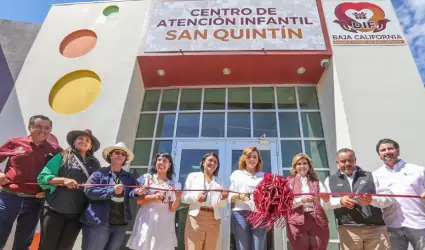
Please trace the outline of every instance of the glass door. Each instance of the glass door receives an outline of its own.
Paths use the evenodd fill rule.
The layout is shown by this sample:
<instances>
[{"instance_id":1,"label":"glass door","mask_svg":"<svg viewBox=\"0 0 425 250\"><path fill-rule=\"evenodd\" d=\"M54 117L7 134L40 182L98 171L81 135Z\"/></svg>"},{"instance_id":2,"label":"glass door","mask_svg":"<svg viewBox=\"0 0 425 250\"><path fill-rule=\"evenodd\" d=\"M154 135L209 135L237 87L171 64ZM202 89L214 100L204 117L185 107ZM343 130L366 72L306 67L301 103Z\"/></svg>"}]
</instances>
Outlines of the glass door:
<instances>
[{"instance_id":1,"label":"glass door","mask_svg":"<svg viewBox=\"0 0 425 250\"><path fill-rule=\"evenodd\" d=\"M277 143L275 142L263 140L265 141L242 142L234 141L228 141L226 144L226 162L225 166L231 168L231 172L235 171L238 167L238 161L244 149L251 146L256 146L260 151L261 156L263 160L263 172L270 173L281 174L278 166L277 147ZM231 218L230 214L231 210L231 204L228 204L225 210L225 216L222 221L222 235L226 236L223 240L223 250L225 249L236 250L234 237L231 231ZM286 242L282 229L278 228L273 228L268 234L265 249L268 250L285 250Z\"/></svg>"},{"instance_id":2,"label":"glass door","mask_svg":"<svg viewBox=\"0 0 425 250\"><path fill-rule=\"evenodd\" d=\"M200 171L200 162L202 157L206 154L211 152L215 153L219 156L220 166L217 182L224 187L228 187L228 185L221 180L227 180L230 173L226 173L225 148L225 143L222 141L208 141L205 140L201 141L183 141L177 142L175 149L175 167L176 179L183 187L189 173ZM176 250L184 250L184 238L185 224L188 212L188 204L182 204L176 213L176 232L178 243ZM223 223L222 225L222 233L223 231Z\"/></svg>"}]
</instances>

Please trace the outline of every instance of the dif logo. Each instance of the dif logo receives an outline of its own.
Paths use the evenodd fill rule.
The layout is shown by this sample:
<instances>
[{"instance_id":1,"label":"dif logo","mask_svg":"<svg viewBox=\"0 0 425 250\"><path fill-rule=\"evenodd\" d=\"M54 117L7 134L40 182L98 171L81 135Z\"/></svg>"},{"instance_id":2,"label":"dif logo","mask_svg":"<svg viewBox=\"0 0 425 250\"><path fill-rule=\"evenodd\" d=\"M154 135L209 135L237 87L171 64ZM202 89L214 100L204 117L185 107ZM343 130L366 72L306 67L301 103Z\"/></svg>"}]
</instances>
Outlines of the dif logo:
<instances>
[{"instance_id":1,"label":"dif logo","mask_svg":"<svg viewBox=\"0 0 425 250\"><path fill-rule=\"evenodd\" d=\"M340 25L342 29L349 32L356 33L362 32L363 33L367 32L371 32L375 33L380 32L386 29L387 23L391 21L385 18L385 13L382 8L374 4L367 2L346 2L338 5L335 9L335 13L336 19L334 22Z\"/></svg>"}]
</instances>

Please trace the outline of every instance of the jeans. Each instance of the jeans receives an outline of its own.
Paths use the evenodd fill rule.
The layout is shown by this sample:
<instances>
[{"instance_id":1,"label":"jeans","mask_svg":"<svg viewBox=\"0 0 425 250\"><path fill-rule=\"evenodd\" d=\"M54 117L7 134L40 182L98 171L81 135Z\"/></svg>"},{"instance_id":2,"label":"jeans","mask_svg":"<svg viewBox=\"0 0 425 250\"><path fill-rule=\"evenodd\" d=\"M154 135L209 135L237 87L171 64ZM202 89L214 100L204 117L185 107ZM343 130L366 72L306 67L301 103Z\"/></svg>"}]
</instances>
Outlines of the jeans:
<instances>
[{"instance_id":1,"label":"jeans","mask_svg":"<svg viewBox=\"0 0 425 250\"><path fill-rule=\"evenodd\" d=\"M79 220L81 214L64 214L56 212L48 208L45 207L40 219L41 225L41 234L39 248L38 250L50 250L54 249L67 250L72 250L75 242L81 230L81 224Z\"/></svg>"},{"instance_id":2,"label":"jeans","mask_svg":"<svg viewBox=\"0 0 425 250\"><path fill-rule=\"evenodd\" d=\"M388 228L388 232L390 239L392 247L392 249L397 250L407 250L408 248L409 243L412 245L414 250L424 250L425 248L425 229L416 229L404 227L400 228Z\"/></svg>"},{"instance_id":3,"label":"jeans","mask_svg":"<svg viewBox=\"0 0 425 250\"><path fill-rule=\"evenodd\" d=\"M0 191L0 249L4 248L11 232L15 220L17 220L16 230L12 250L28 250L32 242L35 231L36 230L44 200L35 198L23 198L6 192Z\"/></svg>"},{"instance_id":4,"label":"jeans","mask_svg":"<svg viewBox=\"0 0 425 250\"><path fill-rule=\"evenodd\" d=\"M234 234L236 245L237 250L264 250L265 248L267 232L266 228L262 227L258 227L253 229L251 224L248 223L245 218L248 217L251 212L249 211L232 211L231 225L233 234Z\"/></svg>"},{"instance_id":5,"label":"jeans","mask_svg":"<svg viewBox=\"0 0 425 250\"><path fill-rule=\"evenodd\" d=\"M103 226L87 225L83 225L82 232L82 250L119 250L121 246L125 236L126 230L126 226Z\"/></svg>"}]
</instances>

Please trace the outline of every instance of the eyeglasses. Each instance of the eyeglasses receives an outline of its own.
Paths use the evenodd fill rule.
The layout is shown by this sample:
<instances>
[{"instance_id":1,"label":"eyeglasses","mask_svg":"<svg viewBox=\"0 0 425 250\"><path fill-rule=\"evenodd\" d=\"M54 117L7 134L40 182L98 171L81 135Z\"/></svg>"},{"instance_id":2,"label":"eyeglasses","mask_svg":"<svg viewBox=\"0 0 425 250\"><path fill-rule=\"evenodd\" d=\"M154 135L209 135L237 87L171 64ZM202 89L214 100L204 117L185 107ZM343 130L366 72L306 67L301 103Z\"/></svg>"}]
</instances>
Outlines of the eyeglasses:
<instances>
[{"instance_id":1,"label":"eyeglasses","mask_svg":"<svg viewBox=\"0 0 425 250\"><path fill-rule=\"evenodd\" d=\"M126 152L114 151L113 153L117 155L120 155L124 157L127 157L127 153Z\"/></svg>"}]
</instances>

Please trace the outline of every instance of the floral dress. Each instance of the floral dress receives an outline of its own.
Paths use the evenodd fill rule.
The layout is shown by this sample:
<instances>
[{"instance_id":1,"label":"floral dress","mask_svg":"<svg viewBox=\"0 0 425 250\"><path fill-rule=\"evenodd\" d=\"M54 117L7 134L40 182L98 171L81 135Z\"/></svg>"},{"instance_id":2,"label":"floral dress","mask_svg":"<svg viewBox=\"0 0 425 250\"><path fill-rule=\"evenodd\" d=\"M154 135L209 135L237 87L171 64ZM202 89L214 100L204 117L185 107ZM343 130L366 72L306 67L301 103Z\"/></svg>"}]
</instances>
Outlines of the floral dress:
<instances>
[{"instance_id":1,"label":"floral dress","mask_svg":"<svg viewBox=\"0 0 425 250\"><path fill-rule=\"evenodd\" d=\"M177 245L177 242L175 230L175 213L169 210L169 203L172 203L175 199L175 194L171 191L166 191L164 201L154 201L142 206L139 210L134 223L132 233L126 246L131 249L144 250L174 250ZM139 183L142 185L155 188L170 189L181 189L180 185L170 180L164 183L159 183L157 175L145 174L138 179ZM148 195L163 191L148 189Z\"/></svg>"}]
</instances>

